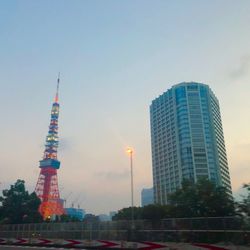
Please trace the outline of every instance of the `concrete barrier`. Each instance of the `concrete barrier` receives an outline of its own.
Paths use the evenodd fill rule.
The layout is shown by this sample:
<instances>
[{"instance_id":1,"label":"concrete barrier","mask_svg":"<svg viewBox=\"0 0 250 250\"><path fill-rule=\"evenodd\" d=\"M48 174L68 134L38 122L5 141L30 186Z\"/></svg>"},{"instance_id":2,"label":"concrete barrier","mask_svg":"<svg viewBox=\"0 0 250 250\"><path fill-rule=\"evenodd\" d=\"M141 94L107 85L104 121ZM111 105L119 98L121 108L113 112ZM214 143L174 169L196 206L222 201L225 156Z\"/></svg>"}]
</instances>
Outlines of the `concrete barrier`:
<instances>
[{"instance_id":1,"label":"concrete barrier","mask_svg":"<svg viewBox=\"0 0 250 250\"><path fill-rule=\"evenodd\" d=\"M56 239L34 238L0 238L0 245L22 245L45 246L56 246L60 247L81 248L86 248L101 249L99 248L108 249L131 249L150 250L154 249L171 250L249 250L250 246L241 246L229 245L217 244L195 243L184 243L162 242L144 242L146 241L140 242L119 241L101 240L86 240L64 239Z\"/></svg>"}]
</instances>

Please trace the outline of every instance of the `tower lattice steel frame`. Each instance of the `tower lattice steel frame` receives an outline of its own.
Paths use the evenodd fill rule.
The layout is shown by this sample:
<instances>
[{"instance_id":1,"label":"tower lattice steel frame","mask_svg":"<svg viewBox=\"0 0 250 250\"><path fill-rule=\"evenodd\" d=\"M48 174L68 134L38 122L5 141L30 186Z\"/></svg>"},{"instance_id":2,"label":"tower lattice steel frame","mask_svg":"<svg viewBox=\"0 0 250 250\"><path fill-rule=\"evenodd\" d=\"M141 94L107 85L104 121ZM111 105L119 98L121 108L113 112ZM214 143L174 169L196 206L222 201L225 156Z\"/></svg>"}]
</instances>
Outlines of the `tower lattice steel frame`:
<instances>
[{"instance_id":1,"label":"tower lattice steel frame","mask_svg":"<svg viewBox=\"0 0 250 250\"><path fill-rule=\"evenodd\" d=\"M40 168L41 168L38 180L36 186L35 191L37 195L41 200L39 211L42 216L45 219L49 218L54 215L60 215L64 214L63 201L60 197L58 186L57 171L60 167L60 161L57 160L58 136L58 128L59 106L58 98L59 86L60 79L58 76L57 85L57 89L54 101L51 112L51 117L48 134L46 138L45 148L43 158L40 162Z\"/></svg>"}]
</instances>

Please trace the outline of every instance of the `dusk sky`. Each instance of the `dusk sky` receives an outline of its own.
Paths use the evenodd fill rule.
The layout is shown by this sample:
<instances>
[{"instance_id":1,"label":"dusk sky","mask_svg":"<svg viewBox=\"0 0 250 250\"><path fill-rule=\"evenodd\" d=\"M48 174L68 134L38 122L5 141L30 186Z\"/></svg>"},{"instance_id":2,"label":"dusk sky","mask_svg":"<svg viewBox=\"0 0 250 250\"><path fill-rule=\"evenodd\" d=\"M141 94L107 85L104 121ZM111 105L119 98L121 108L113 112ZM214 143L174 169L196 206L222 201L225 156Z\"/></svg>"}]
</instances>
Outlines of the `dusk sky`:
<instances>
[{"instance_id":1,"label":"dusk sky","mask_svg":"<svg viewBox=\"0 0 250 250\"><path fill-rule=\"evenodd\" d=\"M192 0L175 1L145 0L88 0L23 0L15 1L0 1L0 112L1 116L0 131L0 190L7 188L18 179L24 179L30 192L34 190L39 174L39 162L42 158L50 117L50 111L56 89L57 74L61 71L59 133L60 141L58 158L61 162L61 167L58 172L59 186L62 199L72 192L67 201L68 207L73 202L79 205L89 213L104 213L130 206L130 178L129 159L125 152L127 145L135 149L134 160L135 205L140 205L140 193L143 188L152 187L152 175L149 112L151 101L175 84L185 81L195 81L208 84L220 101L221 114L232 185L234 193L238 193L242 184L250 181L250 31L250 0L244 0Z\"/></svg>"}]
</instances>

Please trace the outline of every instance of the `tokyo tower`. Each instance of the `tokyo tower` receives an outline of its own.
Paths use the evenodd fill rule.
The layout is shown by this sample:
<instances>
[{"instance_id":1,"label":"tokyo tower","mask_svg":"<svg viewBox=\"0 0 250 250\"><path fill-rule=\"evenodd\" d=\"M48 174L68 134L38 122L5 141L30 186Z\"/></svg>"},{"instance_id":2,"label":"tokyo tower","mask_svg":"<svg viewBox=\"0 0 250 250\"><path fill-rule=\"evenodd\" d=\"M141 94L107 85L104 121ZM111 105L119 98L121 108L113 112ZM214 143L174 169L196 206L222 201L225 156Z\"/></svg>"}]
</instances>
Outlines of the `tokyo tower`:
<instances>
[{"instance_id":1,"label":"tokyo tower","mask_svg":"<svg viewBox=\"0 0 250 250\"><path fill-rule=\"evenodd\" d=\"M46 138L45 148L42 161L40 159L40 172L38 180L36 186L35 191L41 202L39 209L40 213L44 219L51 218L51 216L60 215L64 214L63 201L60 197L58 186L57 171L60 166L60 161L57 160L58 136L58 126L59 108L58 95L60 78L58 76L57 84L57 88L55 97L51 112L51 117L48 134Z\"/></svg>"}]
</instances>

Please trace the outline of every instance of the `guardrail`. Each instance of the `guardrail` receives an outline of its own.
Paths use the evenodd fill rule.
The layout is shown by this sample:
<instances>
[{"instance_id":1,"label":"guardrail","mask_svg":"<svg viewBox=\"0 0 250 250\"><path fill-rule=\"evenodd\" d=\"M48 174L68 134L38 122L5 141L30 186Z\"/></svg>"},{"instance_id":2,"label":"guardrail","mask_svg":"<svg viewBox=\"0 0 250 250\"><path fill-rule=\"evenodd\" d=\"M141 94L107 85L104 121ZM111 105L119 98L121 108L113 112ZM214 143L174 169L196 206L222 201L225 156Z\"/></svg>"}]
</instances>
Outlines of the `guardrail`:
<instances>
[{"instance_id":1,"label":"guardrail","mask_svg":"<svg viewBox=\"0 0 250 250\"><path fill-rule=\"evenodd\" d=\"M241 244L245 245L250 244L250 218L248 217L243 218L237 217L212 217L210 218L174 218L157 221L141 220L136 220L133 224L129 221L94 222L74 222L64 223L56 222L30 224L0 225L0 238L19 238L36 239L40 238L49 239L105 240L120 241L139 241L162 242L194 242L213 243L224 242L236 244Z\"/></svg>"}]
</instances>

